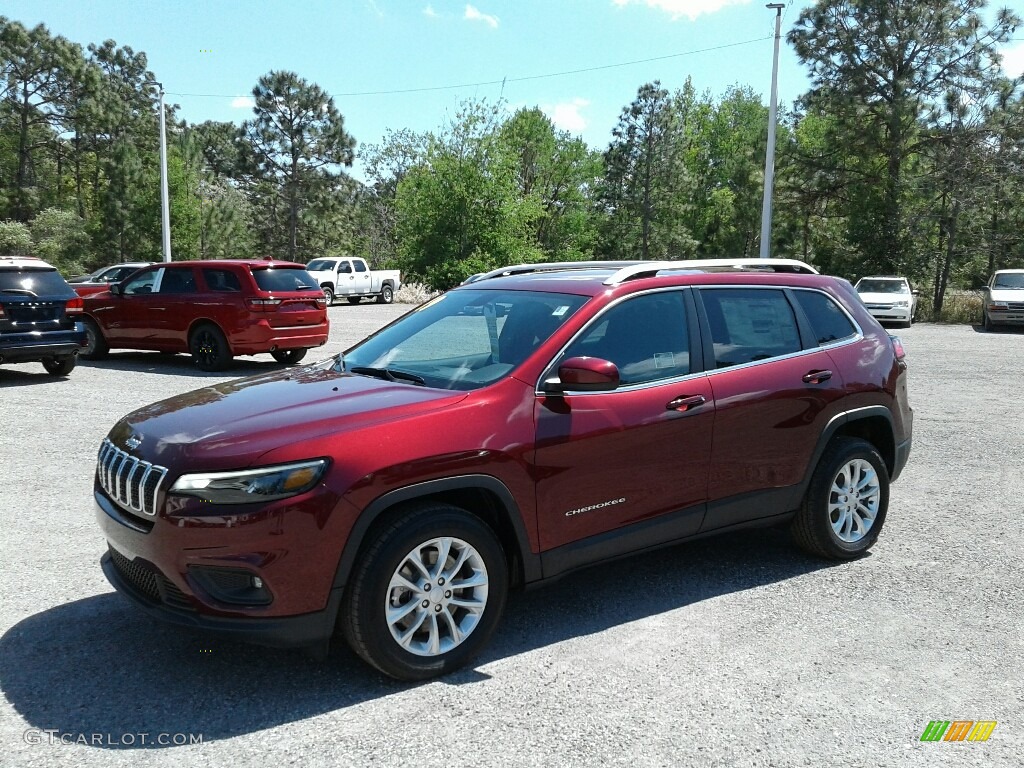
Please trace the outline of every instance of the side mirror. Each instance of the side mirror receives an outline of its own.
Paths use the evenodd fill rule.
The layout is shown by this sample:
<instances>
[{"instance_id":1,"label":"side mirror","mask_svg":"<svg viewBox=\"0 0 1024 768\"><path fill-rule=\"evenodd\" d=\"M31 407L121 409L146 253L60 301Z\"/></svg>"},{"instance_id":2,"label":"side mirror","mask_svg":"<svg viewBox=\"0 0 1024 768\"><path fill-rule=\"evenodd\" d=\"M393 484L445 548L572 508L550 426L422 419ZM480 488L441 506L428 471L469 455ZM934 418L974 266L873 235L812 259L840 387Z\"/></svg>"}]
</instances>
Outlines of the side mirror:
<instances>
[{"instance_id":1,"label":"side mirror","mask_svg":"<svg viewBox=\"0 0 1024 768\"><path fill-rule=\"evenodd\" d=\"M111 294L119 296L123 294L123 290L121 285L118 283L110 285L109 289L108 289Z\"/></svg>"},{"instance_id":2,"label":"side mirror","mask_svg":"<svg viewBox=\"0 0 1024 768\"><path fill-rule=\"evenodd\" d=\"M558 376L547 379L543 384L543 391L554 394L560 393L566 390L589 392L611 391L617 388L620 382L619 372L615 364L607 360L591 357L573 357L562 362L558 369Z\"/></svg>"}]
</instances>

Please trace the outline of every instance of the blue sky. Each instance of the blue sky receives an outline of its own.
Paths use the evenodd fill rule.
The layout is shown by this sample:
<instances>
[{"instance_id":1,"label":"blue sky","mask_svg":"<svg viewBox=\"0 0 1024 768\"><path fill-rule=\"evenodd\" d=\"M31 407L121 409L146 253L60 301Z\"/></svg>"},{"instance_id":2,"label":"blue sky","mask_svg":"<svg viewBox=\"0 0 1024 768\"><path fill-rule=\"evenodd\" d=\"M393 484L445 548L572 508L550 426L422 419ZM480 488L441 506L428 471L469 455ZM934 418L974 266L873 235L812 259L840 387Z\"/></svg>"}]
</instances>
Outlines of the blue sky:
<instances>
[{"instance_id":1,"label":"blue sky","mask_svg":"<svg viewBox=\"0 0 1024 768\"><path fill-rule=\"evenodd\" d=\"M673 90L691 76L698 91L710 90L716 97L732 84L748 85L769 100L774 12L751 0L429 0L303 0L293 3L270 0L176 0L5 0L2 14L29 26L44 22L52 32L84 45L109 39L147 53L149 65L187 121L228 120L239 122L251 114L248 97L258 78L272 69L292 70L330 92L359 146L380 142L388 129L434 130L441 126L465 98L504 99L513 107L538 105L562 128L582 137L592 148L605 148L621 109L632 101L640 84L657 79ZM780 57L779 104L789 104L808 87L807 74L783 39ZM1005 68L1015 75L1024 71L1024 41L1007 48ZM783 37L795 21L809 0L790 0L783 13ZM1004 4L1024 15L1024 0Z\"/></svg>"}]
</instances>

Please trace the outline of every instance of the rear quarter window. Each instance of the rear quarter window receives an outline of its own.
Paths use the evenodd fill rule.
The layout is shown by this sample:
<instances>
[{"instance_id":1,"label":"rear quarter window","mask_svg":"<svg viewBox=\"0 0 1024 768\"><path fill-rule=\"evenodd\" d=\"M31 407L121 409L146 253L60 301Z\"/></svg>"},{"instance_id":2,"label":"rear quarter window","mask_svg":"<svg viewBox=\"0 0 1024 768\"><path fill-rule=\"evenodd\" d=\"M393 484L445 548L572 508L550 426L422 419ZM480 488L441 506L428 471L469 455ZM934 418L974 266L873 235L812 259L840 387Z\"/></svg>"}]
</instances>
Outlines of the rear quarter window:
<instances>
[{"instance_id":1,"label":"rear quarter window","mask_svg":"<svg viewBox=\"0 0 1024 768\"><path fill-rule=\"evenodd\" d=\"M802 348L793 309L782 290L735 288L700 289L700 294L711 331L716 367L723 368L754 362L797 352Z\"/></svg>"},{"instance_id":2,"label":"rear quarter window","mask_svg":"<svg viewBox=\"0 0 1024 768\"><path fill-rule=\"evenodd\" d=\"M857 329L839 306L829 297L816 291L796 290L793 293L809 321L819 345L825 345L853 337L857 334Z\"/></svg>"},{"instance_id":3,"label":"rear quarter window","mask_svg":"<svg viewBox=\"0 0 1024 768\"><path fill-rule=\"evenodd\" d=\"M270 292L307 291L320 291L319 285L305 268L266 268L264 269L253 269L253 276L260 290Z\"/></svg>"}]
</instances>

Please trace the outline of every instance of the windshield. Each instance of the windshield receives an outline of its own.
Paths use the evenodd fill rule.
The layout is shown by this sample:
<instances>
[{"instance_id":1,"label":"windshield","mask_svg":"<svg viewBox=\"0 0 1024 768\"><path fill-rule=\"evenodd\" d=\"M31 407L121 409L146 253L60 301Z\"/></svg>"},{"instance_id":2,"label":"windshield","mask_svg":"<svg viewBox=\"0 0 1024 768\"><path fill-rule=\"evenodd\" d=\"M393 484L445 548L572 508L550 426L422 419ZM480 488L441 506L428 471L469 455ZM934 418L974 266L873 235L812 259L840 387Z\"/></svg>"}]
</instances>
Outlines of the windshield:
<instances>
[{"instance_id":1,"label":"windshield","mask_svg":"<svg viewBox=\"0 0 1024 768\"><path fill-rule=\"evenodd\" d=\"M993 287L999 289L1024 289L1024 273L1005 273L996 275Z\"/></svg>"},{"instance_id":2,"label":"windshield","mask_svg":"<svg viewBox=\"0 0 1024 768\"><path fill-rule=\"evenodd\" d=\"M911 293L908 284L902 280L863 279L857 283L856 290L860 293L883 293L904 294Z\"/></svg>"},{"instance_id":3,"label":"windshield","mask_svg":"<svg viewBox=\"0 0 1024 768\"><path fill-rule=\"evenodd\" d=\"M332 270L336 264L336 259L317 259L310 261L306 266L307 271L325 271Z\"/></svg>"},{"instance_id":4,"label":"windshield","mask_svg":"<svg viewBox=\"0 0 1024 768\"><path fill-rule=\"evenodd\" d=\"M423 305L344 354L344 371L424 384L429 387L458 390L472 390L495 382L517 367L587 301L586 296L528 291L460 289L445 294Z\"/></svg>"}]
</instances>

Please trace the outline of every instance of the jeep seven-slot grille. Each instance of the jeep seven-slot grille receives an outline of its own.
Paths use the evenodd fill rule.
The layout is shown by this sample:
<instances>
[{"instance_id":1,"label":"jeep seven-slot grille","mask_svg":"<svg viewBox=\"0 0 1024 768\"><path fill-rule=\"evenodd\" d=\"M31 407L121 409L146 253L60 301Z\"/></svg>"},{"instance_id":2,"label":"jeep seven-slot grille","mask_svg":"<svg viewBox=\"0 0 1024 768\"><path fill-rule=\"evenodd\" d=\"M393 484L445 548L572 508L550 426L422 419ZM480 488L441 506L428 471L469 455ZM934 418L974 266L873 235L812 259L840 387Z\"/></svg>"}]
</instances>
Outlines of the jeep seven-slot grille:
<instances>
[{"instance_id":1,"label":"jeep seven-slot grille","mask_svg":"<svg viewBox=\"0 0 1024 768\"><path fill-rule=\"evenodd\" d=\"M151 516L155 515L158 491L167 474L168 469L136 458L114 446L109 439L104 439L98 455L97 470L100 485L117 504L127 510L141 513Z\"/></svg>"}]
</instances>

